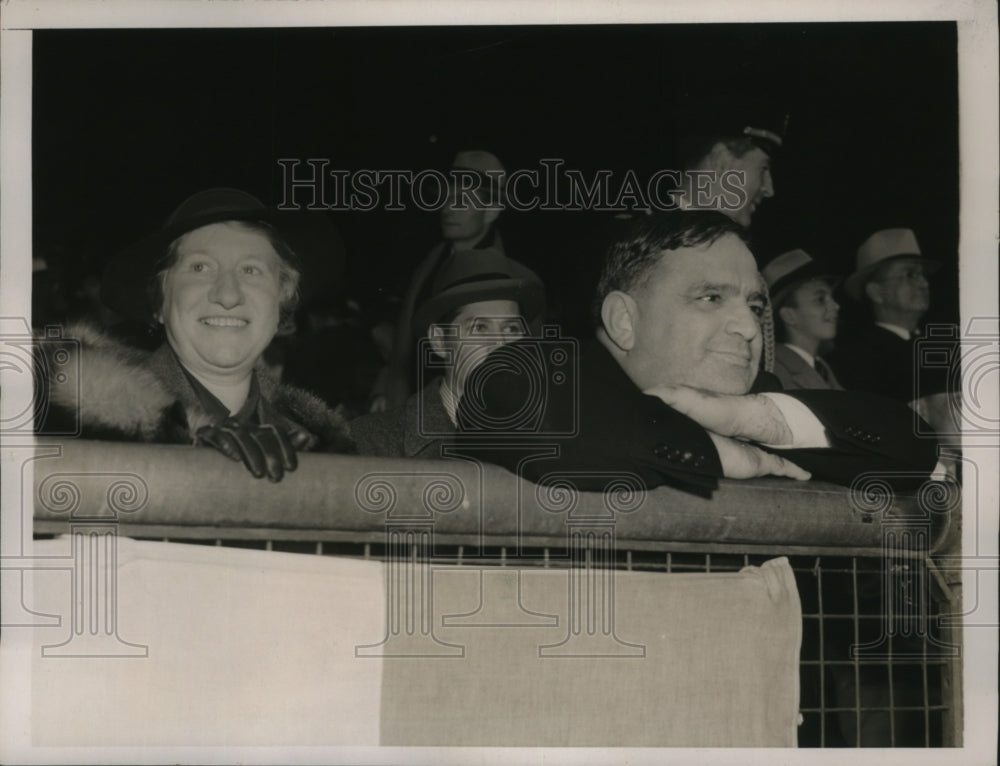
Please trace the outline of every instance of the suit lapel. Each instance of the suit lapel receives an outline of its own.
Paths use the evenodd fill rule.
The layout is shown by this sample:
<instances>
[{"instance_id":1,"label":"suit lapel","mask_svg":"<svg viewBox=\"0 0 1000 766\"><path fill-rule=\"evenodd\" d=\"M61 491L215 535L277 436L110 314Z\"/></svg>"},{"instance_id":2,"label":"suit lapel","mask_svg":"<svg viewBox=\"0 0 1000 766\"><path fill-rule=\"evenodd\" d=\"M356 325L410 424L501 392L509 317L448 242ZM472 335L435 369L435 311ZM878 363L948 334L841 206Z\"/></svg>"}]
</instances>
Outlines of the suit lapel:
<instances>
[{"instance_id":1,"label":"suit lapel","mask_svg":"<svg viewBox=\"0 0 1000 766\"><path fill-rule=\"evenodd\" d=\"M799 388L828 388L829 384L823 380L822 376L801 357L794 351L783 345L779 345L776 352L780 357L782 363L790 373L792 378Z\"/></svg>"}]
</instances>

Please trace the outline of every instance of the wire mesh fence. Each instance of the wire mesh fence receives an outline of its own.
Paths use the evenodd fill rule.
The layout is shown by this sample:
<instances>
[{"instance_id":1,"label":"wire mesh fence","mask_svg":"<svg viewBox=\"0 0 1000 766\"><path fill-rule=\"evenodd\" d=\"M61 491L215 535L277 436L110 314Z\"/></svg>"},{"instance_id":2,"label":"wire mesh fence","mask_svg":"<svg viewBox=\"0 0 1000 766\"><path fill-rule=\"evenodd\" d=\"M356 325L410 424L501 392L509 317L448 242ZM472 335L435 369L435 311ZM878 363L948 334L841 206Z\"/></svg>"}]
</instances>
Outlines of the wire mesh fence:
<instances>
[{"instance_id":1,"label":"wire mesh fence","mask_svg":"<svg viewBox=\"0 0 1000 766\"><path fill-rule=\"evenodd\" d=\"M801 599L803 632L800 660L801 720L798 737L799 747L946 747L960 744L959 658L955 633L945 617L954 610L948 587L934 580L932 560L918 556L890 560L883 556L800 555L789 555ZM663 550L617 547L610 562L620 570L672 573L735 572L746 566L758 565L782 551L739 553L726 546L721 551L672 551L665 545ZM573 561L565 545L531 547L494 545L435 544L432 552L412 550L432 565L458 566L567 567ZM243 539L228 529L225 538L158 537L159 540L317 555L386 559L388 546L383 542Z\"/></svg>"}]
</instances>

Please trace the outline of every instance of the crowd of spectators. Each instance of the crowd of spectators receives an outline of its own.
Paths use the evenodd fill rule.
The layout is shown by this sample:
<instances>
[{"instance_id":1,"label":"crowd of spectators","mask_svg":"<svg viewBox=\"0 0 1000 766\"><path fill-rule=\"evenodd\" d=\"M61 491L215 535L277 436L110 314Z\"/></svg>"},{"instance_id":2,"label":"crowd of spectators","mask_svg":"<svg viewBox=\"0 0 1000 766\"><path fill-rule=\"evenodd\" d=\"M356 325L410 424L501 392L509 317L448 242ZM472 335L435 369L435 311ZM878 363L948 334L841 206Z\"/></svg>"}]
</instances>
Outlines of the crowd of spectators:
<instances>
[{"instance_id":1,"label":"crowd of spectators","mask_svg":"<svg viewBox=\"0 0 1000 766\"><path fill-rule=\"evenodd\" d=\"M319 272L343 274L344 245L329 222L283 217L246 192L222 187L200 191L180 203L158 230L110 258L100 279L60 276L41 256L35 259L35 324L78 318L63 334L77 342L79 385L60 388L79 393L62 401L56 392L41 431L65 432L66 419L77 419L86 438L189 444L218 450L257 477L280 482L304 450L427 459L466 452L541 483L554 469L575 475L579 490L600 490L609 473L636 475L647 489L663 485L710 497L720 480L776 476L802 481L814 478L849 486L862 472L881 471L903 490L947 474L932 429L947 431L958 405L945 371L922 364L917 346L931 298L927 278L941 263L923 253L912 228L881 228L859 244L848 274L798 248L777 255L754 251L750 234L756 210L779 192L771 165L782 149L784 125L718 123L693 134L673 196L675 210L608 215L594 280L553 311L552 289L503 238L506 169L495 153L479 148L458 150L451 167L480 179L474 190L453 187L439 213L440 241L414 244L407 288L374 309L341 290L337 302L316 299ZM589 306L592 330L574 337L557 320ZM841 309L867 319L841 339ZM529 460L540 440L560 447L549 460ZM916 429L914 410L930 423Z\"/></svg>"},{"instance_id":2,"label":"crowd of spectators","mask_svg":"<svg viewBox=\"0 0 1000 766\"><path fill-rule=\"evenodd\" d=\"M412 244L405 282L388 273L378 306L354 295L343 266L353 258L325 212L280 215L243 191L219 188L198 192L181 203L161 228L104 263L100 276L59 274L40 252L35 259L34 305L36 325L82 316L85 354L158 370L170 392L125 423L108 415L110 407L82 404L96 435L204 443L247 461L254 474L278 479L300 449L325 448L391 455L430 454L439 441L461 439L479 419L498 423L489 407L511 408L527 372L490 377L484 359L503 360L513 370L527 362L511 357L518 349L575 335L582 358L597 358L578 370L584 391L608 354L632 384L590 396L629 398L634 387L644 396L635 408L657 424L648 438L663 448L646 479L705 489L721 476L819 475L849 483L851 474L891 453L894 467L931 471L922 456L933 440L909 442L894 430L881 434L878 416L900 412L864 397L883 397L911 407L944 431L957 406L945 372L919 363L920 323L931 305L927 277L941 262L923 254L912 228L880 228L858 245L851 271L822 262L800 248L779 254L760 252L750 236L758 209L782 190L776 169L789 118L770 104L750 104L716 94L677 112L682 139L672 150L672 210L609 211L598 228L590 272L579 252L548 253L549 261L564 265L539 272L537 256L502 236L510 209L505 163L488 148L459 148L447 170L453 180L437 214L440 239ZM734 413L746 402L767 403L751 429L735 415L723 423L694 394L734 396ZM598 446L615 442L597 420L562 450L587 452L586 464L613 458ZM827 470L840 438L867 441L868 454L843 472ZM564 406L557 386L531 427L550 428ZM298 406L285 414L302 432L271 422L294 390ZM586 423L591 403L574 399L568 417ZM247 269L264 272L273 295L261 296ZM188 250L200 260L196 272L182 272ZM565 321L590 309L590 327ZM854 331L842 334L842 310L854 318ZM261 440L280 456L256 458ZM819 449L823 459L815 465L803 451ZM114 379L114 365L90 363ZM675 453L689 461L677 476ZM668 415L647 405L658 398ZM636 449L634 437L617 455ZM692 421L700 428L680 438Z\"/></svg>"},{"instance_id":3,"label":"crowd of spectators","mask_svg":"<svg viewBox=\"0 0 1000 766\"><path fill-rule=\"evenodd\" d=\"M481 422L512 424L506 415L530 404L510 398L532 385L526 364L550 377L547 358L511 357L512 352L565 336L546 309L546 285L505 246L501 234L506 171L498 156L481 148L457 152L450 170L464 173L439 211L441 239L414 267L405 291L392 311L374 319L348 298L336 312L314 299L297 312L298 300L314 295L317 275L345 257L342 241L322 213L284 218L244 192L232 189L203 190L182 202L160 229L111 258L98 284L83 284L91 309L82 347L100 382L81 386L84 430L93 436L201 443L244 461L253 474L277 479L294 467L296 450L321 448L381 455L433 455L442 441L460 441ZM608 218L608 243L593 291L575 297L592 305L594 338L579 337L583 365L571 387L587 391L611 357L610 388L569 400L555 387L548 391L531 428L576 434L561 455L579 454L569 467L640 469L649 485L665 483L709 492L717 479L775 474L802 479L815 475L846 484L864 467L906 468L930 474L933 440L907 439L909 412L881 405L875 394L932 413L917 400L947 396L943 375L924 375L913 346L930 299L926 275L939 264L923 255L912 229L877 230L857 250L856 267L842 283L848 300L870 312L875 326L838 342L840 276L799 248L766 260L751 250L749 234L757 208L777 193L771 167L784 142L778 126L715 124L715 132L702 132L672 194L676 209ZM146 386L141 396L104 380L123 376L115 365L153 372L166 387ZM102 393L109 390L143 403L125 419ZM628 412L640 413L629 434L616 433L629 417L606 417L640 393ZM592 405L600 401L599 416L585 428ZM830 402L814 391L839 392ZM259 274L272 282L262 294ZM653 424L645 442L636 437Z\"/></svg>"}]
</instances>

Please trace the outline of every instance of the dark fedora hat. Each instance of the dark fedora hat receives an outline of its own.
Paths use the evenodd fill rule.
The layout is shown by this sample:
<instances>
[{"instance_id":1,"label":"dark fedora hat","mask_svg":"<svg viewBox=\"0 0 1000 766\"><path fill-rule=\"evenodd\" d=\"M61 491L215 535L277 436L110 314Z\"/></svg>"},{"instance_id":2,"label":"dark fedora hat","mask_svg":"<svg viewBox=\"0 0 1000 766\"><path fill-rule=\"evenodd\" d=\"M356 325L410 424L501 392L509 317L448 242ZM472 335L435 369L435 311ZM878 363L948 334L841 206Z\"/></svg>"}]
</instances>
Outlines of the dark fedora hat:
<instances>
[{"instance_id":1,"label":"dark fedora hat","mask_svg":"<svg viewBox=\"0 0 1000 766\"><path fill-rule=\"evenodd\" d=\"M518 262L506 257L499 249L491 247L457 252L450 256L435 276L429 295L415 311L413 325L414 333L418 338L423 336L431 325L439 321L451 312L471 303L492 300L512 300L519 304L520 312L529 325L543 314L545 306L544 284L535 273Z\"/></svg>"},{"instance_id":2,"label":"dark fedora hat","mask_svg":"<svg viewBox=\"0 0 1000 766\"><path fill-rule=\"evenodd\" d=\"M326 281L318 277L332 273L339 277L344 258L342 241L332 223L322 214L288 213L270 209L249 193L234 188L214 188L195 193L183 201L170 215L161 228L116 254L106 266L101 284L101 300L110 308L130 318L145 322L152 319L157 308L149 304L149 284L162 266L169 245L180 236L203 226L228 221L262 222L273 226L291 251L284 256L295 269L309 274L300 284L300 294L307 288L316 289Z\"/></svg>"}]
</instances>

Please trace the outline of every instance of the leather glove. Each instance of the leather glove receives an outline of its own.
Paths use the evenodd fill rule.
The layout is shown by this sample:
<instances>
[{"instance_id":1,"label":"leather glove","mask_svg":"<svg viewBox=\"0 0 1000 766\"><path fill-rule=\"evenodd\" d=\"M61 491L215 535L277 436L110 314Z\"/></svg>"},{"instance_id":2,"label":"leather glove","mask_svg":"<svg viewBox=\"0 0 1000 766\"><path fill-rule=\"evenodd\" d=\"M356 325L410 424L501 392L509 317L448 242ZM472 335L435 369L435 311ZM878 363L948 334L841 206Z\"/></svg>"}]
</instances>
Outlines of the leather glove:
<instances>
[{"instance_id":1,"label":"leather glove","mask_svg":"<svg viewBox=\"0 0 1000 766\"><path fill-rule=\"evenodd\" d=\"M295 471L297 464L295 442L303 443L303 433L293 433L294 441L274 425L268 424L257 426L245 425L232 418L228 418L220 424L200 427L196 433L196 444L206 445L214 448L234 461L241 461L256 478L267 476L270 481L277 482L283 478L285 471Z\"/></svg>"}]
</instances>

